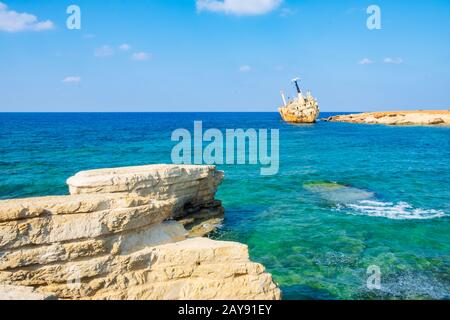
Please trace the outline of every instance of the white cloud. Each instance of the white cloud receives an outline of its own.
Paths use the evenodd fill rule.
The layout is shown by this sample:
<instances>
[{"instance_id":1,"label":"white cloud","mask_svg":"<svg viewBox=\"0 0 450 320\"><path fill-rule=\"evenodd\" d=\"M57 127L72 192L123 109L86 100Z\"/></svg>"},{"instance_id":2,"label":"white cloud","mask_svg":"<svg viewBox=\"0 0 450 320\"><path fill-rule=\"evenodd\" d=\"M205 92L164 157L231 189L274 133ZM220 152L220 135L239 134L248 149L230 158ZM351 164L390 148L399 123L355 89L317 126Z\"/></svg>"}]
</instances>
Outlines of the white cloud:
<instances>
[{"instance_id":1,"label":"white cloud","mask_svg":"<svg viewBox=\"0 0 450 320\"><path fill-rule=\"evenodd\" d=\"M274 10L279 7L283 0L196 0L197 11L208 11L228 14L239 15L260 15L265 14Z\"/></svg>"},{"instance_id":2,"label":"white cloud","mask_svg":"<svg viewBox=\"0 0 450 320\"><path fill-rule=\"evenodd\" d=\"M42 21L38 21L38 18L34 15L27 13L19 13L13 10L9 10L6 4L0 2L0 31L9 32L32 31L39 31L48 30L54 28L54 24L50 20Z\"/></svg>"},{"instance_id":3,"label":"white cloud","mask_svg":"<svg viewBox=\"0 0 450 320\"><path fill-rule=\"evenodd\" d=\"M239 71L242 72L249 72L253 69L248 65L242 65L241 67L240 65Z\"/></svg>"},{"instance_id":4,"label":"white cloud","mask_svg":"<svg viewBox=\"0 0 450 320\"><path fill-rule=\"evenodd\" d=\"M119 49L123 51L127 51L131 49L131 46L128 44L125 43L121 45L120 44Z\"/></svg>"},{"instance_id":5,"label":"white cloud","mask_svg":"<svg viewBox=\"0 0 450 320\"><path fill-rule=\"evenodd\" d=\"M366 8L358 7L352 7L350 8L349 8L344 12L348 15L355 13L360 13L364 12L365 13L367 9Z\"/></svg>"},{"instance_id":6,"label":"white cloud","mask_svg":"<svg viewBox=\"0 0 450 320\"><path fill-rule=\"evenodd\" d=\"M107 45L103 45L102 47L96 49L94 53L94 56L98 58L105 58L114 55L114 51L111 47Z\"/></svg>"},{"instance_id":7,"label":"white cloud","mask_svg":"<svg viewBox=\"0 0 450 320\"><path fill-rule=\"evenodd\" d=\"M132 60L139 61L144 61L148 60L151 56L151 55L145 52L137 52L132 54Z\"/></svg>"},{"instance_id":8,"label":"white cloud","mask_svg":"<svg viewBox=\"0 0 450 320\"><path fill-rule=\"evenodd\" d=\"M383 62L387 64L401 64L403 63L403 59L399 58L391 58L387 57L389 58L385 58Z\"/></svg>"},{"instance_id":9,"label":"white cloud","mask_svg":"<svg viewBox=\"0 0 450 320\"><path fill-rule=\"evenodd\" d=\"M357 63L361 65L366 65L373 64L373 61L372 60L368 58L365 58L361 60Z\"/></svg>"},{"instance_id":10,"label":"white cloud","mask_svg":"<svg viewBox=\"0 0 450 320\"><path fill-rule=\"evenodd\" d=\"M77 84L81 82L81 77L79 76L69 76L63 79L63 83L73 83Z\"/></svg>"}]
</instances>

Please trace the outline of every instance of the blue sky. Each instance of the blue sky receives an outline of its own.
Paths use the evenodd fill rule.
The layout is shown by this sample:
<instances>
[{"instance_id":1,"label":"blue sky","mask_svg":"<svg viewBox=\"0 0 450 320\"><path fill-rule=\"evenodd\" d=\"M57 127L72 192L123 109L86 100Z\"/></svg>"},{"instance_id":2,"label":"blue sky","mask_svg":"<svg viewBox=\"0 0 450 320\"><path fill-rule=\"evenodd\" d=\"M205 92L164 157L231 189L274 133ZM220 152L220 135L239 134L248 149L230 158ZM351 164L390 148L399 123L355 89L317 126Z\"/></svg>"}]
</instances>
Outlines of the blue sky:
<instances>
[{"instance_id":1,"label":"blue sky","mask_svg":"<svg viewBox=\"0 0 450 320\"><path fill-rule=\"evenodd\" d=\"M0 111L275 111L281 103L279 92L282 88L292 95L294 91L289 79L300 75L304 89L310 89L319 101L322 111L358 111L414 109L450 109L450 0L411 1L393 0L366 1L268 0L226 0L226 4L215 0L149 0L145 1L93 0L42 0L38 1L0 0ZM81 30L67 30L66 25L66 8L72 4L78 5L82 11ZM370 30L366 27L367 7L376 3L381 9L382 30Z\"/></svg>"}]
</instances>

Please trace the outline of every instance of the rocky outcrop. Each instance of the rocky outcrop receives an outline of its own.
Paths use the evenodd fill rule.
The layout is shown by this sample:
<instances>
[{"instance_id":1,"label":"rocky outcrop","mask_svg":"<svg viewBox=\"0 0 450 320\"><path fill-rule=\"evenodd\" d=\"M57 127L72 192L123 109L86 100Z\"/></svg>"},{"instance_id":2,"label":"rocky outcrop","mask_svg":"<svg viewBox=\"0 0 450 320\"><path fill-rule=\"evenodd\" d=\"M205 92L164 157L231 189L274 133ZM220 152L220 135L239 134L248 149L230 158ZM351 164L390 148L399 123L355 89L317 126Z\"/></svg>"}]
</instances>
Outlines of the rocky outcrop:
<instances>
[{"instance_id":1,"label":"rocky outcrop","mask_svg":"<svg viewBox=\"0 0 450 320\"><path fill-rule=\"evenodd\" d=\"M441 111L411 111L389 112L376 112L334 116L322 120L326 121L371 124L396 125L450 125L450 110L443 110Z\"/></svg>"},{"instance_id":2,"label":"rocky outcrop","mask_svg":"<svg viewBox=\"0 0 450 320\"><path fill-rule=\"evenodd\" d=\"M316 100L312 99L301 100L301 101L297 100L290 102L287 106L279 108L279 112L283 119L285 121L289 123L315 123L317 118L319 115L320 111Z\"/></svg>"},{"instance_id":3,"label":"rocky outcrop","mask_svg":"<svg viewBox=\"0 0 450 320\"><path fill-rule=\"evenodd\" d=\"M71 195L0 201L0 299L15 298L19 296L41 299L55 297L62 299L280 299L280 291L262 265L249 261L247 246L237 243L216 241L199 237L211 232L222 221L224 211L219 200L215 200L215 194L224 174L211 166L152 165L148 166L87 171L79 173L67 180Z\"/></svg>"}]
</instances>

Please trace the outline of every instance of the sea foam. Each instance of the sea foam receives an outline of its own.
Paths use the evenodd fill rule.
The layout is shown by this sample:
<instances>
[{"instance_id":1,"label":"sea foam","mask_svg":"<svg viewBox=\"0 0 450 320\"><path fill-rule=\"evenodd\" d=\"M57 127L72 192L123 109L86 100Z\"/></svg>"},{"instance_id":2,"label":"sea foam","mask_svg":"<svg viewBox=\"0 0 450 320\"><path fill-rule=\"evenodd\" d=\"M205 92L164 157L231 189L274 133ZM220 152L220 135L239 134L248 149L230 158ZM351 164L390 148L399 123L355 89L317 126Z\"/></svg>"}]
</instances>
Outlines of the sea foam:
<instances>
[{"instance_id":1,"label":"sea foam","mask_svg":"<svg viewBox=\"0 0 450 320\"><path fill-rule=\"evenodd\" d=\"M341 204L337 206L338 210L344 211L348 214L359 215L364 215L374 217L381 217L398 220L413 219L417 219L422 220L446 217L446 213L440 210L415 208L411 205L405 202L400 202L396 203L390 202L385 202L373 200L363 200L353 203Z\"/></svg>"},{"instance_id":2,"label":"sea foam","mask_svg":"<svg viewBox=\"0 0 450 320\"><path fill-rule=\"evenodd\" d=\"M332 182L315 182L306 184L303 186L311 192L318 194L322 199L334 204L337 210L353 215L363 215L373 217L381 217L398 220L416 219L421 220L446 217L446 213L440 210L430 209L415 208L410 204L406 202L384 202L377 199L375 193L354 187L342 185Z\"/></svg>"}]
</instances>

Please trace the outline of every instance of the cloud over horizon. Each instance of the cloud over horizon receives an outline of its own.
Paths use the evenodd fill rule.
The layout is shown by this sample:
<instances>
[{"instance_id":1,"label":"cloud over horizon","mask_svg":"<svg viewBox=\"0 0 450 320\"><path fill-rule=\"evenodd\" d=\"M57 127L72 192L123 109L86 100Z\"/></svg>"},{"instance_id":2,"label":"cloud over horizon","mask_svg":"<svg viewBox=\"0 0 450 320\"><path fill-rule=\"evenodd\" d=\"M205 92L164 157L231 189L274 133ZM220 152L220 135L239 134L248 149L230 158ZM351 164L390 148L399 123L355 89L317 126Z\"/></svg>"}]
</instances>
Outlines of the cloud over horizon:
<instances>
[{"instance_id":1,"label":"cloud over horizon","mask_svg":"<svg viewBox=\"0 0 450 320\"><path fill-rule=\"evenodd\" d=\"M371 59L367 58L364 58L357 63L361 65L366 65L373 64L373 61Z\"/></svg>"},{"instance_id":2,"label":"cloud over horizon","mask_svg":"<svg viewBox=\"0 0 450 320\"><path fill-rule=\"evenodd\" d=\"M243 73L250 72L252 70L251 66L247 65L242 65L241 67L240 65L239 71Z\"/></svg>"},{"instance_id":3,"label":"cloud over horizon","mask_svg":"<svg viewBox=\"0 0 450 320\"><path fill-rule=\"evenodd\" d=\"M8 6L4 3L0 1L0 31L9 32L11 33L25 31L40 31L49 30L54 28L53 22L49 20L43 21L38 21L38 18L34 15L27 13L19 13L15 11L8 9Z\"/></svg>"},{"instance_id":4,"label":"cloud over horizon","mask_svg":"<svg viewBox=\"0 0 450 320\"><path fill-rule=\"evenodd\" d=\"M94 55L95 57L100 58L105 58L114 55L114 51L112 47L108 45L103 45L95 50Z\"/></svg>"},{"instance_id":5,"label":"cloud over horizon","mask_svg":"<svg viewBox=\"0 0 450 320\"><path fill-rule=\"evenodd\" d=\"M132 48L131 47L129 44L125 43L119 46L120 51L121 50L124 51L128 51Z\"/></svg>"},{"instance_id":6,"label":"cloud over horizon","mask_svg":"<svg viewBox=\"0 0 450 320\"><path fill-rule=\"evenodd\" d=\"M65 83L72 83L77 84L81 82L81 77L79 76L69 76L65 78L64 78L62 82Z\"/></svg>"},{"instance_id":7,"label":"cloud over horizon","mask_svg":"<svg viewBox=\"0 0 450 320\"><path fill-rule=\"evenodd\" d=\"M217 0L196 0L196 6L198 11L208 11L212 12L229 14L234 15L260 15L268 13L278 8L283 1L283 0Z\"/></svg>"},{"instance_id":8,"label":"cloud over horizon","mask_svg":"<svg viewBox=\"0 0 450 320\"><path fill-rule=\"evenodd\" d=\"M137 52L132 54L132 60L139 61L144 61L148 60L151 56L152 55L145 52Z\"/></svg>"},{"instance_id":9,"label":"cloud over horizon","mask_svg":"<svg viewBox=\"0 0 450 320\"><path fill-rule=\"evenodd\" d=\"M386 57L388 58L385 58L383 62L387 64L401 64L403 63L403 59L401 58L392 58Z\"/></svg>"}]
</instances>

